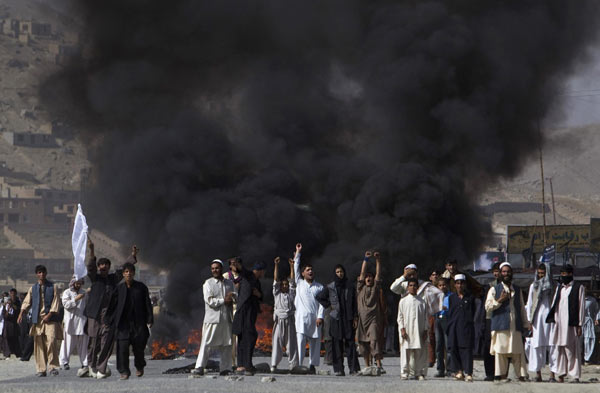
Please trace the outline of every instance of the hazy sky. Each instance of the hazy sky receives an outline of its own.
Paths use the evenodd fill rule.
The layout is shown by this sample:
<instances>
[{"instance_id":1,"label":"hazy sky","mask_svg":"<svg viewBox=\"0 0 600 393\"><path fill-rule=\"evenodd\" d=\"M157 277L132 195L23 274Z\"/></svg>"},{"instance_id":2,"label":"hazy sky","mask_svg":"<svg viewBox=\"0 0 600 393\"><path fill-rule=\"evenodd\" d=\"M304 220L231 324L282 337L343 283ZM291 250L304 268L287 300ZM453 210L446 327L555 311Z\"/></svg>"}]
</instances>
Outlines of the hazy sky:
<instances>
[{"instance_id":1,"label":"hazy sky","mask_svg":"<svg viewBox=\"0 0 600 393\"><path fill-rule=\"evenodd\" d=\"M596 123L600 123L600 45L595 51L595 55L590 64L582 66L575 71L575 75L567 82L564 94L564 103L563 112L566 116L555 125L564 126L577 126Z\"/></svg>"}]
</instances>

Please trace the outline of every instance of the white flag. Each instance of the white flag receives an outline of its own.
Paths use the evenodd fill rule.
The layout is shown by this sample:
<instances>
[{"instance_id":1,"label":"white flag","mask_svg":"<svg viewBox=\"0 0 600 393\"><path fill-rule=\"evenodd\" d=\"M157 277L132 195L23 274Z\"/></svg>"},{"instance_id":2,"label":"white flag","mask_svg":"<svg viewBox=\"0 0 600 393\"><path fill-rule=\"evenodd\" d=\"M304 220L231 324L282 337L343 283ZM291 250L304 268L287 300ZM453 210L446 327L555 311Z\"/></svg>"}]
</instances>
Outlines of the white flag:
<instances>
[{"instance_id":1,"label":"white flag","mask_svg":"<svg viewBox=\"0 0 600 393\"><path fill-rule=\"evenodd\" d=\"M87 244L87 240L88 226L80 204L78 204L78 208L74 223L72 238L72 246L74 258L74 276L79 280L87 275L87 269L85 263L85 259Z\"/></svg>"}]
</instances>

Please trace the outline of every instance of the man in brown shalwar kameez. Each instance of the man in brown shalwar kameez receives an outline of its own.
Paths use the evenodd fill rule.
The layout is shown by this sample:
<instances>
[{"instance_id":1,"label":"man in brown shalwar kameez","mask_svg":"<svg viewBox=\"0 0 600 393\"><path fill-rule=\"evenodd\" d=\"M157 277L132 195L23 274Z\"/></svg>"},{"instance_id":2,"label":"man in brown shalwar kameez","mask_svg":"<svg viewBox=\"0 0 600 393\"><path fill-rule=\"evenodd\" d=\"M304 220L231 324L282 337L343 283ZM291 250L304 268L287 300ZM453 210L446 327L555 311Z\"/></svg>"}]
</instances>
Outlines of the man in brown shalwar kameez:
<instances>
[{"instance_id":1,"label":"man in brown shalwar kameez","mask_svg":"<svg viewBox=\"0 0 600 393\"><path fill-rule=\"evenodd\" d=\"M42 265L38 265L35 269L38 282L29 289L25 298L18 318L17 323L22 323L23 315L32 307L32 324L29 335L34 338L34 351L36 367L36 376L45 378L47 371L54 376L58 375L60 342L63 338L63 333L61 324L62 318L59 314L61 301L55 285L46 279L47 271L46 267Z\"/></svg>"},{"instance_id":2,"label":"man in brown shalwar kameez","mask_svg":"<svg viewBox=\"0 0 600 393\"><path fill-rule=\"evenodd\" d=\"M379 328L382 322L379 301L381 284L380 269L380 255L377 251L373 255L376 261L376 272L374 276L372 272L367 272L367 266L368 260L371 256L371 252L367 250L362 266L360 275L358 279L357 290L358 323L357 332L357 338L367 367L372 366L371 357L374 357L378 368L382 370L381 360L383 352L382 349L382 343L378 338Z\"/></svg>"}]
</instances>

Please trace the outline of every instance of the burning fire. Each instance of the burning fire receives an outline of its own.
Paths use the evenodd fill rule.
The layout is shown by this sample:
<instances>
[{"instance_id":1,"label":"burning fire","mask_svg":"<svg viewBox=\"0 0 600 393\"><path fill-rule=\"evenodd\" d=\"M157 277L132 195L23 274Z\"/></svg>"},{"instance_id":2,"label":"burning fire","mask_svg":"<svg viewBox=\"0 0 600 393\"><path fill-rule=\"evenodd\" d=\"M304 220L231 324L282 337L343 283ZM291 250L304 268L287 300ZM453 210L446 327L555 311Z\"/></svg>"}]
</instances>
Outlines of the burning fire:
<instances>
[{"instance_id":1,"label":"burning fire","mask_svg":"<svg viewBox=\"0 0 600 393\"><path fill-rule=\"evenodd\" d=\"M152 343L152 359L159 360L165 359L169 359L179 355L183 355L186 349L180 346L179 342L169 342L164 344L162 340L154 340Z\"/></svg>"},{"instance_id":2,"label":"burning fire","mask_svg":"<svg viewBox=\"0 0 600 393\"><path fill-rule=\"evenodd\" d=\"M157 339L152 342L152 359L156 360L171 359L178 356L191 355L196 355L198 354L201 341L201 330L192 330L184 342L179 341L165 342L161 339Z\"/></svg>"},{"instance_id":3,"label":"burning fire","mask_svg":"<svg viewBox=\"0 0 600 393\"><path fill-rule=\"evenodd\" d=\"M171 359L180 356L190 355L189 356L198 354L201 341L202 331L194 329L190 332L186 340L175 341L169 342L165 342L161 339L157 339L152 342L152 359L156 360ZM272 306L261 304L261 311L257 318L256 326L258 334L256 349L265 353L270 353L272 345L273 315L273 310Z\"/></svg>"},{"instance_id":4,"label":"burning fire","mask_svg":"<svg viewBox=\"0 0 600 393\"><path fill-rule=\"evenodd\" d=\"M260 351L267 353L271 353L272 349L273 320L273 307L265 304L261 304L261 311L257 318L256 327L258 333L258 337L255 348Z\"/></svg>"}]
</instances>

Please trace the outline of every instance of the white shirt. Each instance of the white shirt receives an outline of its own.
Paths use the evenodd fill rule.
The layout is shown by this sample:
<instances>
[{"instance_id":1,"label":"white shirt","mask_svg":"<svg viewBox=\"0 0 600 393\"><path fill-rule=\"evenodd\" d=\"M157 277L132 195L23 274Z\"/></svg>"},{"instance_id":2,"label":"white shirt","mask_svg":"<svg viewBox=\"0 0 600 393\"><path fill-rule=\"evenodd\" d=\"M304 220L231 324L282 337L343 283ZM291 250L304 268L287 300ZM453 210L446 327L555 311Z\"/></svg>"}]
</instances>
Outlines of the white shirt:
<instances>
[{"instance_id":1,"label":"white shirt","mask_svg":"<svg viewBox=\"0 0 600 393\"><path fill-rule=\"evenodd\" d=\"M300 270L300 254L295 255L294 264L296 285L295 308L296 308L295 319L296 332L303 334L311 338L321 338L321 328L316 326L316 319L324 319L324 307L317 301L316 297L323 289L323 285L315 281L310 284L301 277Z\"/></svg>"},{"instance_id":2,"label":"white shirt","mask_svg":"<svg viewBox=\"0 0 600 393\"><path fill-rule=\"evenodd\" d=\"M86 303L86 296L76 302L75 299L78 294L86 293L81 289L76 293L73 288L69 288L64 290L61 298L64 309L64 315L63 320L65 333L71 335L85 335L84 327L87 320L83 313Z\"/></svg>"},{"instance_id":3,"label":"white shirt","mask_svg":"<svg viewBox=\"0 0 600 393\"><path fill-rule=\"evenodd\" d=\"M552 297L551 291L543 293L537 304L537 310L530 310L534 303L533 298L534 292L533 288L534 284L532 283L529 289L528 299L526 307L527 315L532 315L532 319L530 322L533 332L530 342L533 348L545 347L550 345L551 330L554 324L549 324L545 322L547 316L550 310Z\"/></svg>"},{"instance_id":4,"label":"white shirt","mask_svg":"<svg viewBox=\"0 0 600 393\"><path fill-rule=\"evenodd\" d=\"M404 328L408 336L408 341L401 337L400 338L401 349L413 349L426 348L426 340L428 339L423 337L424 332L428 329L428 324L426 306L425 302L419 297L408 294L400 300L399 304L397 320L398 324L398 328L400 332Z\"/></svg>"},{"instance_id":5,"label":"white shirt","mask_svg":"<svg viewBox=\"0 0 600 393\"><path fill-rule=\"evenodd\" d=\"M225 297L227 293L234 292L233 282L227 279L219 280L213 277L211 277L204 282L203 289L203 293L205 305L205 312L203 324L212 323L216 324L221 323L232 324L232 307L225 304Z\"/></svg>"}]
</instances>

